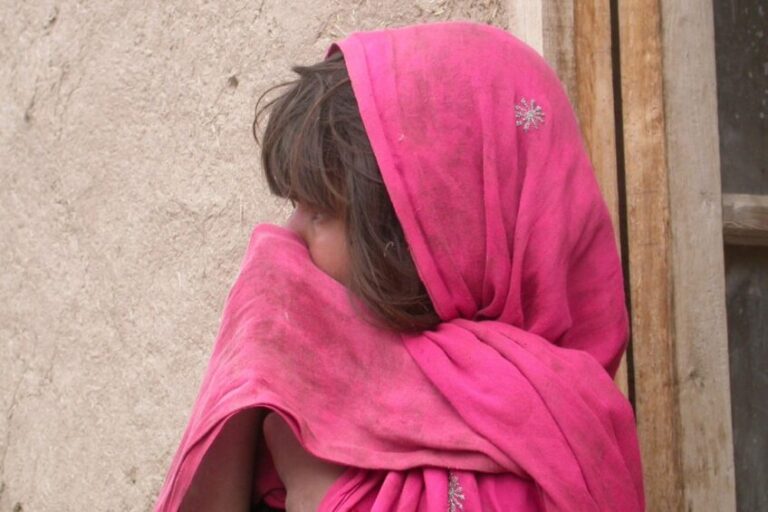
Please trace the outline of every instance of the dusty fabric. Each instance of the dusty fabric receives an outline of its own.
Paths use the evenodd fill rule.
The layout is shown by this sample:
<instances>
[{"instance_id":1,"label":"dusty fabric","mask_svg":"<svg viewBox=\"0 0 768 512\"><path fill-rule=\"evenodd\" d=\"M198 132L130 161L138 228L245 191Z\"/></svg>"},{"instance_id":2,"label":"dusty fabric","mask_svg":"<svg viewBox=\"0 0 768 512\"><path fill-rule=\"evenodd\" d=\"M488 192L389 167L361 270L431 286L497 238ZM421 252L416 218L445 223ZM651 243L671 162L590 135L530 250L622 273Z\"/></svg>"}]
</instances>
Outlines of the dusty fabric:
<instances>
[{"instance_id":1,"label":"dusty fabric","mask_svg":"<svg viewBox=\"0 0 768 512\"><path fill-rule=\"evenodd\" d=\"M367 134L420 275L442 321L436 329L408 335L378 328L358 316L345 288L314 266L301 239L286 229L267 224L256 225L238 277L227 300L216 344L192 415L157 502L157 510L176 510L205 452L229 416L244 408L260 406L279 411L311 454L351 467L327 493L320 510L545 510L550 511L643 510L644 504L639 454L632 408L611 380L629 336L622 275L611 222L588 159L572 109L556 76L533 50L502 30L469 22L449 22L353 34L327 50L343 52ZM262 458L255 494L280 502L268 458Z\"/></svg>"}]
</instances>

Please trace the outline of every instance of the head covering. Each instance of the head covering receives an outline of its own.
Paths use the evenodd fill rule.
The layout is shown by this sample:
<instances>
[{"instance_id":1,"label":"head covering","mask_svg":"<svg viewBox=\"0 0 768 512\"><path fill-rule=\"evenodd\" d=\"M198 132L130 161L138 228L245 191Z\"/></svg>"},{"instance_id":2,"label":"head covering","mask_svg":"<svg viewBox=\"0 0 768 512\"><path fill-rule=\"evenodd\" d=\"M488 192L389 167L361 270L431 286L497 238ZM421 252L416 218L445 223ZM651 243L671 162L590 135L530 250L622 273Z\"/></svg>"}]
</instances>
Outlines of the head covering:
<instances>
[{"instance_id":1,"label":"head covering","mask_svg":"<svg viewBox=\"0 0 768 512\"><path fill-rule=\"evenodd\" d=\"M629 335L622 274L611 222L582 141L574 113L555 74L533 50L503 30L470 22L443 22L356 33L332 45L326 54L342 51L368 137L417 268L442 321L434 330L408 335L378 328L358 317L345 288L314 266L302 241L290 231L270 224L256 225L238 277L227 300L218 337L193 413L160 495L156 510L176 510L205 452L227 419L243 408L264 406L281 413L305 448L318 457L358 468L327 495L321 510L350 510L364 502L380 510L446 510L446 503L487 510L489 503L529 510L643 510L644 504L639 454L632 407L611 381Z\"/></svg>"}]
</instances>

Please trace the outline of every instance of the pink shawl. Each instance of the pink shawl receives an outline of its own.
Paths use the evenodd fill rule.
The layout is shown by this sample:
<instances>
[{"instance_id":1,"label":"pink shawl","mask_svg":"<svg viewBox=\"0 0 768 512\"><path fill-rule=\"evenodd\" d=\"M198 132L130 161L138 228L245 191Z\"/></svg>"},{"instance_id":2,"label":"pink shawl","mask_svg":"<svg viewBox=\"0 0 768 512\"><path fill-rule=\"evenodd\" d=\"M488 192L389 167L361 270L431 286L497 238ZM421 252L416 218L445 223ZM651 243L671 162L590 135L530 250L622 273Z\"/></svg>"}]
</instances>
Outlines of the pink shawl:
<instances>
[{"instance_id":1,"label":"pink shawl","mask_svg":"<svg viewBox=\"0 0 768 512\"><path fill-rule=\"evenodd\" d=\"M633 409L611 380L629 337L622 274L609 215L580 136L577 121L557 77L535 52L501 29L467 22L446 22L354 34L328 48L343 53L367 133L417 267L443 323L435 329L411 336L377 328L358 318L345 288L314 266L299 236L270 223L255 226L239 275L227 299L215 347L191 417L159 497L156 511L176 510L204 454L228 418L241 409L260 406L280 412L308 452L350 467L326 496L320 510L457 510L638 511L645 507ZM269 471L260 473L255 489L258 497L267 492Z\"/></svg>"}]
</instances>

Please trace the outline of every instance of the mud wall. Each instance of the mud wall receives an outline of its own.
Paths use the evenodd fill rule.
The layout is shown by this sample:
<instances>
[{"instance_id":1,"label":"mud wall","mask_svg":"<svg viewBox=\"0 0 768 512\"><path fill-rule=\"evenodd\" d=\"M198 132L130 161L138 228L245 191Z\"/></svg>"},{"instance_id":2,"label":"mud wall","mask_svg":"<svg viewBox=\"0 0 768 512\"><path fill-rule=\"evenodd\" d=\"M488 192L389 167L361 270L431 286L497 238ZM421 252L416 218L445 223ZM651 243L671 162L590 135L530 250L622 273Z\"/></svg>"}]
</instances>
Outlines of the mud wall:
<instances>
[{"instance_id":1,"label":"mud wall","mask_svg":"<svg viewBox=\"0 0 768 512\"><path fill-rule=\"evenodd\" d=\"M255 99L266 87L290 77L289 65L320 60L328 44L352 31L431 20L472 19L506 27L507 12L502 1L252 1L83 2L74 0L21 2L0 0L0 313L0 511L96 510L127 511L150 510L184 426L217 329L218 317L253 223L280 220L285 209L266 194L250 129Z\"/></svg>"}]
</instances>

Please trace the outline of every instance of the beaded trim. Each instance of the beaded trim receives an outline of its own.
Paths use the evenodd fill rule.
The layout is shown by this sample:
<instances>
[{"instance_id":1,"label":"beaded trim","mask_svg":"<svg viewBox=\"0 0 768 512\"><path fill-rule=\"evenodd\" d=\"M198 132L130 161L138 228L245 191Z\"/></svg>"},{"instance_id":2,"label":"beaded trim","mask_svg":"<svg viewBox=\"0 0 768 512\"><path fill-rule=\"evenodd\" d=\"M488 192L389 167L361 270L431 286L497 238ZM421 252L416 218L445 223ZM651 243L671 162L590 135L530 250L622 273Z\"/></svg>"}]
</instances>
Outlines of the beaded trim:
<instances>
[{"instance_id":1,"label":"beaded trim","mask_svg":"<svg viewBox=\"0 0 768 512\"><path fill-rule=\"evenodd\" d=\"M465 499L464 492L457 475L450 471L449 470L448 501L448 512L457 512L463 509L463 503Z\"/></svg>"},{"instance_id":2,"label":"beaded trim","mask_svg":"<svg viewBox=\"0 0 768 512\"><path fill-rule=\"evenodd\" d=\"M545 114L541 106L537 104L535 100L531 99L530 104L526 98L522 98L519 104L515 105L515 110L516 126L522 126L525 132L532 128L534 129L538 129L540 125L543 125L545 120Z\"/></svg>"}]
</instances>

